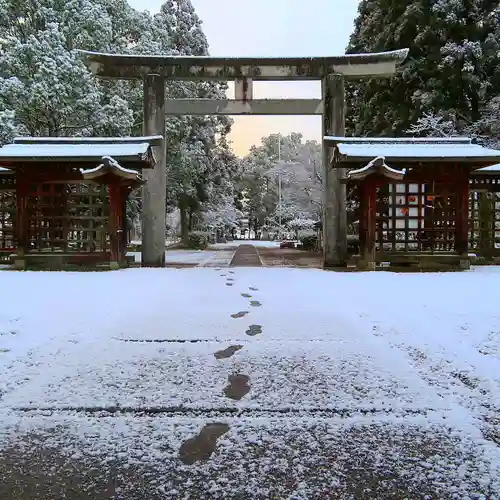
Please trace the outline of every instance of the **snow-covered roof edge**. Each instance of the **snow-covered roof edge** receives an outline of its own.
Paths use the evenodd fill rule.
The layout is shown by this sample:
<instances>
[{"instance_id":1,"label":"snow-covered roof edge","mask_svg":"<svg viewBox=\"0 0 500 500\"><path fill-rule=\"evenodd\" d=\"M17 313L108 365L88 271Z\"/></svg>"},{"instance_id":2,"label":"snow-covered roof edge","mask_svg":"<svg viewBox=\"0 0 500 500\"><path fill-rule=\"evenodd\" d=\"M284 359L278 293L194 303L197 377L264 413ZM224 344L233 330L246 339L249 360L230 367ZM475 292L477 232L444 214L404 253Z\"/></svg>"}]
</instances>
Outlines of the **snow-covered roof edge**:
<instances>
[{"instance_id":1,"label":"snow-covered roof edge","mask_svg":"<svg viewBox=\"0 0 500 500\"><path fill-rule=\"evenodd\" d=\"M114 158L107 156L102 157L103 163L91 169L80 169L82 175L85 180L93 180L108 174L116 176L139 183L144 183L142 176L135 170L123 168Z\"/></svg>"},{"instance_id":2,"label":"snow-covered roof edge","mask_svg":"<svg viewBox=\"0 0 500 500\"><path fill-rule=\"evenodd\" d=\"M126 144L147 143L152 146L156 145L160 145L164 137L160 135L155 135L153 136L125 137L33 137L25 136L15 137L12 143L15 144L94 144Z\"/></svg>"},{"instance_id":3,"label":"snow-covered roof edge","mask_svg":"<svg viewBox=\"0 0 500 500\"><path fill-rule=\"evenodd\" d=\"M437 138L431 137L427 138L417 137L400 137L396 138L382 137L371 138L357 137L325 136L323 139L325 143L331 143L332 145L341 143L348 144L427 144L473 144L472 139L467 137L447 137L445 138L441 137Z\"/></svg>"},{"instance_id":4,"label":"snow-covered roof edge","mask_svg":"<svg viewBox=\"0 0 500 500\"><path fill-rule=\"evenodd\" d=\"M104 143L104 142L90 144L80 143L9 143L0 148L0 166L11 169L21 166L25 163L40 164L51 162L58 162L61 166L65 163L89 163L93 166L102 160L103 156L111 156L122 163L126 163L141 168L154 168L156 160L153 147L147 142Z\"/></svg>"},{"instance_id":5,"label":"snow-covered roof edge","mask_svg":"<svg viewBox=\"0 0 500 500\"><path fill-rule=\"evenodd\" d=\"M370 161L367 165L361 168L349 171L348 178L352 180L362 180L372 174L378 174L394 180L402 180L406 172L406 169L398 170L392 168L387 165L383 156L379 156Z\"/></svg>"},{"instance_id":6,"label":"snow-covered roof edge","mask_svg":"<svg viewBox=\"0 0 500 500\"><path fill-rule=\"evenodd\" d=\"M367 162L378 156L384 156L388 162L425 163L467 164L474 169L496 164L500 161L500 150L486 147L476 143L472 139L464 137L430 138L415 138L411 137L399 138L369 138L324 136L324 146L334 147L334 157L339 163L353 163L357 164Z\"/></svg>"},{"instance_id":7,"label":"snow-covered roof edge","mask_svg":"<svg viewBox=\"0 0 500 500\"><path fill-rule=\"evenodd\" d=\"M472 174L500 174L500 163L494 165L478 169Z\"/></svg>"}]
</instances>

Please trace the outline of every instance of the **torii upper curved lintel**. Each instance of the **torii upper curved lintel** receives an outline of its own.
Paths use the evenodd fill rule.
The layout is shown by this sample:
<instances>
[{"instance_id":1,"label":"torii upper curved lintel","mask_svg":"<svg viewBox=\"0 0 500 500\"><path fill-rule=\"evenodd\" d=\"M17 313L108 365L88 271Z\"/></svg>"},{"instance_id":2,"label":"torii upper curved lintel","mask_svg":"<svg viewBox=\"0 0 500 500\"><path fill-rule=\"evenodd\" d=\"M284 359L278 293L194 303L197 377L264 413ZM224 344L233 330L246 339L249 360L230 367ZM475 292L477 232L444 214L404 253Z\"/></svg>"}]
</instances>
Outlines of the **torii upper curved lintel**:
<instances>
[{"instance_id":1,"label":"torii upper curved lintel","mask_svg":"<svg viewBox=\"0 0 500 500\"><path fill-rule=\"evenodd\" d=\"M196 79L211 80L231 80L249 78L253 80L269 81L290 80L317 80L333 73L342 74L348 79L356 79L366 77L387 77L393 75L398 65L406 59L409 49L403 49L388 52L359 54L349 54L331 57L284 57L280 58L189 56L139 55L111 54L86 51L80 51L87 65L99 77L129 79L143 78L149 75L159 75L167 79L178 80L192 80Z\"/></svg>"}]
</instances>

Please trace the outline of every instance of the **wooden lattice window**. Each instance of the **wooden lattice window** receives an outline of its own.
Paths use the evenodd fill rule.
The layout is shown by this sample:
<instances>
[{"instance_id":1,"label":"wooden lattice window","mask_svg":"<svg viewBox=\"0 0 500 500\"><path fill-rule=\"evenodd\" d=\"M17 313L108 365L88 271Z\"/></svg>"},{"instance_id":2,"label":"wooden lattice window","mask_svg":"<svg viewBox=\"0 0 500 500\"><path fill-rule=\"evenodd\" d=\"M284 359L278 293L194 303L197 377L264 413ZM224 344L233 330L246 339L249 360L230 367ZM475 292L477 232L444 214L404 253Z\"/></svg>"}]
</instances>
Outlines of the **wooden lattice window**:
<instances>
[{"instance_id":1,"label":"wooden lattice window","mask_svg":"<svg viewBox=\"0 0 500 500\"><path fill-rule=\"evenodd\" d=\"M500 254L500 178L491 176L470 179L471 189L469 196L469 246L471 250L478 251L482 255Z\"/></svg>"},{"instance_id":2,"label":"wooden lattice window","mask_svg":"<svg viewBox=\"0 0 500 500\"><path fill-rule=\"evenodd\" d=\"M16 202L15 183L15 175L0 175L0 251L5 252L10 252L14 250L16 246L15 237Z\"/></svg>"},{"instance_id":3,"label":"wooden lattice window","mask_svg":"<svg viewBox=\"0 0 500 500\"><path fill-rule=\"evenodd\" d=\"M449 252L454 250L455 246L457 196L452 186L444 182L423 183L401 182L399 183L390 183L378 189L377 200L377 250L387 252L403 251L408 252Z\"/></svg>"},{"instance_id":4,"label":"wooden lattice window","mask_svg":"<svg viewBox=\"0 0 500 500\"><path fill-rule=\"evenodd\" d=\"M28 234L30 251L58 251L83 253L96 252L105 252L109 247L108 221L109 209L107 190L106 186L88 182L84 183L65 184L61 183L47 183L31 185L28 203Z\"/></svg>"}]
</instances>

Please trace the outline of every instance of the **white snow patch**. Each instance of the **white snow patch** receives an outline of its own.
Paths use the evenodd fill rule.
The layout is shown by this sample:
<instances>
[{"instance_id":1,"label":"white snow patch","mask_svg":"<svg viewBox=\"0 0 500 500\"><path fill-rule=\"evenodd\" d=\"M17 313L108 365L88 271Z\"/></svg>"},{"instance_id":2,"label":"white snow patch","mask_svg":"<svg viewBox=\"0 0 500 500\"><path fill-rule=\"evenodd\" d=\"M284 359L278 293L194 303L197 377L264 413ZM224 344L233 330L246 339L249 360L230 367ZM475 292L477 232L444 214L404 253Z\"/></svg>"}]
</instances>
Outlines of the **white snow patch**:
<instances>
[{"instance_id":1,"label":"white snow patch","mask_svg":"<svg viewBox=\"0 0 500 500\"><path fill-rule=\"evenodd\" d=\"M223 263L227 261L230 261L234 252L226 253L219 256L219 252L203 250L167 250L165 254L166 263L171 264L191 264L202 265L213 260L219 260ZM136 262L141 263L141 252L127 252L126 256L133 256Z\"/></svg>"},{"instance_id":2,"label":"white snow patch","mask_svg":"<svg viewBox=\"0 0 500 500\"><path fill-rule=\"evenodd\" d=\"M43 446L54 447L64 454L102 460L103 465L120 456L131 465L152 466L165 480L165 489L177 474L189 474L194 483L212 472L214 492L224 487L248 496L249 491L274 491L266 482L275 473L293 472L300 495L312 497L318 480L311 461L335 451L337 461L332 464L332 481L341 488L343 468L335 464L360 456L378 467L392 467L404 480L442 483L445 492L467 499L474 491L486 495L500 491L500 450L487 436L498 416L500 396L500 347L498 297L498 267L481 267L465 273L335 273L306 269L234 268L234 286L226 287L224 273L214 269L133 269L109 273L2 273L0 332L0 446L19 445L29 435L40 434ZM177 462L179 445L212 421L228 422L231 431L220 439L215 456L193 469ZM182 406L186 413L168 417L95 414L53 411L18 412L15 407L97 407L110 405L129 406L140 410L156 406ZM223 395L230 374L248 374L251 391L239 401L230 400ZM197 415L191 412L201 409L229 408L250 409L258 413L232 417L225 414ZM235 344L244 346L228 359L216 360L212 353ZM199 343L133 343L125 340L207 340ZM313 409L351 410L348 416L305 413ZM439 448L419 456L419 445L432 438ZM293 408L302 414L274 415L261 410ZM250 325L262 325L262 332L253 338L244 333ZM243 318L231 318L237 311L250 311ZM259 300L261 307L250 307L249 300ZM377 412L368 416L358 412L369 409ZM404 446L416 447L408 456ZM264 449L266 456L251 454ZM216 474L230 469L232 474Z\"/></svg>"}]
</instances>

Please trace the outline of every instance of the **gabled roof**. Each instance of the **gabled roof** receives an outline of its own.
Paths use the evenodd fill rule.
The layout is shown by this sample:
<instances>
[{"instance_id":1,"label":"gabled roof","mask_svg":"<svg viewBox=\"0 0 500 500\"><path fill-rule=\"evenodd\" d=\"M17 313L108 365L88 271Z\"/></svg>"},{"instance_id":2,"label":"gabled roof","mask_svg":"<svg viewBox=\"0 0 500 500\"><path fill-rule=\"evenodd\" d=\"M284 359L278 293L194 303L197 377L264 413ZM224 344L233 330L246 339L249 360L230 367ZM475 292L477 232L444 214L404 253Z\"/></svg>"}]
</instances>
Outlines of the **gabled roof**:
<instances>
[{"instance_id":1,"label":"gabled roof","mask_svg":"<svg viewBox=\"0 0 500 500\"><path fill-rule=\"evenodd\" d=\"M410 163L433 162L470 164L479 167L484 165L497 164L500 160L500 150L490 149L474 143L470 138L459 137L445 138L367 138L337 137L325 136L324 141L325 145L335 147L339 160L345 163L359 163L368 162L377 157L384 157L388 163Z\"/></svg>"},{"instance_id":2,"label":"gabled roof","mask_svg":"<svg viewBox=\"0 0 500 500\"><path fill-rule=\"evenodd\" d=\"M377 157L369 162L366 166L358 169L353 169L348 172L348 178L354 180L362 180L370 175L377 174L393 180L401 181L405 174L405 169L401 170L397 170L390 167L385 163L385 157Z\"/></svg>"},{"instance_id":3,"label":"gabled roof","mask_svg":"<svg viewBox=\"0 0 500 500\"><path fill-rule=\"evenodd\" d=\"M137 170L124 168L113 158L108 157L102 157L102 163L96 167L88 169L82 169L81 172L84 180L98 180L109 176L116 177L126 180L131 181L135 184L143 184L144 180L143 179Z\"/></svg>"},{"instance_id":4,"label":"gabled roof","mask_svg":"<svg viewBox=\"0 0 500 500\"><path fill-rule=\"evenodd\" d=\"M80 163L89 163L94 164L101 163L103 157L111 157L120 163L132 165L136 168L154 168L155 160L151 146L161 141L161 137L114 138L16 138L14 143L6 145L0 148L0 166L14 168L20 164L57 162L63 164Z\"/></svg>"}]
</instances>

